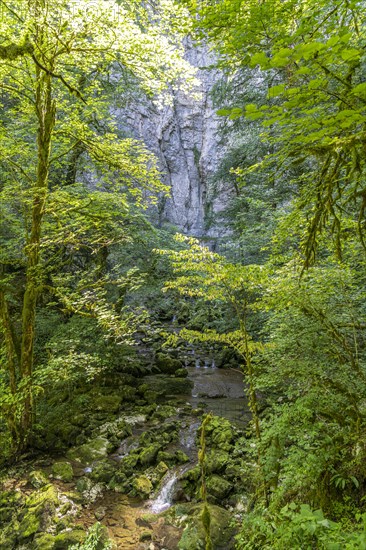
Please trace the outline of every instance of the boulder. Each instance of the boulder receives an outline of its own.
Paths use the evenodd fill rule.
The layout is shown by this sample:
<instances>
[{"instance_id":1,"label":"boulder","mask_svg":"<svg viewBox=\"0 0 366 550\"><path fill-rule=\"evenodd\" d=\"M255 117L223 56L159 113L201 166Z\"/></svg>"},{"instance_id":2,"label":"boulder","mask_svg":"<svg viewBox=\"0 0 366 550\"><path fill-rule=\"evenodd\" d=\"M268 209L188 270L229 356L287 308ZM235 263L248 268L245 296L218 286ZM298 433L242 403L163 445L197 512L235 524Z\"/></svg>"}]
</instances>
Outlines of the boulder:
<instances>
[{"instance_id":1,"label":"boulder","mask_svg":"<svg viewBox=\"0 0 366 550\"><path fill-rule=\"evenodd\" d=\"M133 481L133 486L135 493L143 498L144 498L148 497L151 493L153 489L153 486L150 480L147 476L143 475L136 477Z\"/></svg>"},{"instance_id":2,"label":"boulder","mask_svg":"<svg viewBox=\"0 0 366 550\"><path fill-rule=\"evenodd\" d=\"M234 548L234 530L231 525L232 516L227 510L218 506L208 505L207 507L210 518L210 532L213 548L216 550L230 550ZM204 550L206 547L206 535L202 520L203 505L201 504L193 507L188 518L181 538L178 544L178 550Z\"/></svg>"},{"instance_id":3,"label":"boulder","mask_svg":"<svg viewBox=\"0 0 366 550\"><path fill-rule=\"evenodd\" d=\"M64 482L71 482L73 478L73 470L71 464L68 462L57 462L53 464L52 469L52 473L55 478L60 480Z\"/></svg>"},{"instance_id":4,"label":"boulder","mask_svg":"<svg viewBox=\"0 0 366 550\"><path fill-rule=\"evenodd\" d=\"M157 353L155 359L155 363L161 373L166 374L174 374L177 370L182 368L182 362L177 359L173 358L168 355L161 353Z\"/></svg>"},{"instance_id":5,"label":"boulder","mask_svg":"<svg viewBox=\"0 0 366 550\"><path fill-rule=\"evenodd\" d=\"M102 459L107 457L109 453L113 450L113 445L111 445L107 438L103 437L98 437L78 447L70 449L67 453L67 457L71 460L87 465L90 464L96 460Z\"/></svg>"},{"instance_id":6,"label":"boulder","mask_svg":"<svg viewBox=\"0 0 366 550\"><path fill-rule=\"evenodd\" d=\"M29 480L31 484L34 488L38 489L48 484L50 482L49 481L46 475L40 470L34 470L29 473Z\"/></svg>"},{"instance_id":7,"label":"boulder","mask_svg":"<svg viewBox=\"0 0 366 550\"><path fill-rule=\"evenodd\" d=\"M227 497L230 492L233 488L233 485L223 477L216 475L212 475L207 478L206 483L206 487L208 495L214 498L216 502L220 502Z\"/></svg>"}]
</instances>

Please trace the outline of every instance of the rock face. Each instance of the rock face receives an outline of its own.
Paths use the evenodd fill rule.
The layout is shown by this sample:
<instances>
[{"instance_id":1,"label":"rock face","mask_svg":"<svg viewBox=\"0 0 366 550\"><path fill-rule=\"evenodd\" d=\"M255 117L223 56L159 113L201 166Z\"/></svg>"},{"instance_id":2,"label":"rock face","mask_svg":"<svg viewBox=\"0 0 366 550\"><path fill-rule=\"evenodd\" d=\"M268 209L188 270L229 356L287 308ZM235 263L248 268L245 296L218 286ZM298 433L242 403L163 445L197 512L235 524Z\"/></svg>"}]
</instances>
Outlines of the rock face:
<instances>
[{"instance_id":1,"label":"rock face","mask_svg":"<svg viewBox=\"0 0 366 550\"><path fill-rule=\"evenodd\" d=\"M219 120L213 107L210 92L220 77L219 71L208 68L215 60L204 46L196 47L187 41L186 48L186 56L192 65L198 68L197 76L200 81L199 88L194 96L188 96L180 92L174 93L172 106L157 107L150 103L137 102L130 105L128 111L124 110L119 113L122 128L132 131L135 138L142 139L151 151L157 156L163 175L163 181L171 188L171 198L162 198L159 203L155 219L160 226L165 220L178 226L182 232L199 236L207 235L207 214L211 208L217 211L221 206L209 199L208 183L217 168L222 152L217 135Z\"/></svg>"}]
</instances>

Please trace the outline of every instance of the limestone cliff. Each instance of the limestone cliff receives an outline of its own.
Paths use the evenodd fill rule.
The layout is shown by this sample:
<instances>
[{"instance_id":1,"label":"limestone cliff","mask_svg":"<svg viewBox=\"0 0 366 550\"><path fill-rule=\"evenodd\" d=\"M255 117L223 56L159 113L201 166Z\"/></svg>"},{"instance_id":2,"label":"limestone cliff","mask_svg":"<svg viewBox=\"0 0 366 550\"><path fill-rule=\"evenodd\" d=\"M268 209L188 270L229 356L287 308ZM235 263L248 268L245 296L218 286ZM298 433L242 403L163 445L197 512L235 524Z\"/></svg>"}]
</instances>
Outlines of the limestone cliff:
<instances>
[{"instance_id":1,"label":"limestone cliff","mask_svg":"<svg viewBox=\"0 0 366 550\"><path fill-rule=\"evenodd\" d=\"M187 96L180 92L174 93L172 105L159 108L148 102L135 102L120 114L123 126L129 128L135 137L142 139L159 160L163 181L171 187L171 197L160 201L157 214L159 223L168 221L178 226L183 232L199 236L210 234L206 227L206 214L209 208L220 209L219 204L214 205L208 195L208 183L216 169L221 155L217 134L219 121L212 104L210 92L220 76L218 71L209 67L214 62L210 53L203 47L197 47L187 44L186 55L191 64L198 68L197 75L200 81L199 97Z\"/></svg>"}]
</instances>

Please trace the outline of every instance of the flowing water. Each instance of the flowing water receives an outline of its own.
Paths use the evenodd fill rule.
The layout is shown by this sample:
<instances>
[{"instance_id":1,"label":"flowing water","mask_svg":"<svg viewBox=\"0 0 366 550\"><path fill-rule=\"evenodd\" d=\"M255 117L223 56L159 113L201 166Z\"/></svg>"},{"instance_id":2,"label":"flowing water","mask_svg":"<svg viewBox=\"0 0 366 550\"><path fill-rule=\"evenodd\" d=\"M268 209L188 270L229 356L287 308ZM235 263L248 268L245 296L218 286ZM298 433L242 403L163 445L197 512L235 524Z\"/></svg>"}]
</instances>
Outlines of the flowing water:
<instances>
[{"instance_id":1,"label":"flowing water","mask_svg":"<svg viewBox=\"0 0 366 550\"><path fill-rule=\"evenodd\" d=\"M162 480L162 485L160 490L156 497L149 505L149 510L154 513L160 513L168 509L172 504L175 487L180 475L182 475L190 466L184 466L172 471L168 471Z\"/></svg>"}]
</instances>

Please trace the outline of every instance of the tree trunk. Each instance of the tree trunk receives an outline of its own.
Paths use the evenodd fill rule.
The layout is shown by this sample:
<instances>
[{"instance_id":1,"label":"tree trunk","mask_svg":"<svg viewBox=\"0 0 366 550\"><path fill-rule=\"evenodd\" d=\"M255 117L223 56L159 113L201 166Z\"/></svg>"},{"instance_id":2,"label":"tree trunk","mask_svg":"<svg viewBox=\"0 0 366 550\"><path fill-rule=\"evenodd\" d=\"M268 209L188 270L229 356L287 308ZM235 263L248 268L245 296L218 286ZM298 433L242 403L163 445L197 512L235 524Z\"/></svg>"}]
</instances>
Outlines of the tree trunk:
<instances>
[{"instance_id":1,"label":"tree trunk","mask_svg":"<svg viewBox=\"0 0 366 550\"><path fill-rule=\"evenodd\" d=\"M36 69L37 81L35 99L35 105L38 122L37 150L38 154L36 182L34 186L30 234L25 250L27 258L26 279L22 313L22 333L20 367L20 371L23 384L24 398L24 403L20 429L21 438L20 445L20 450L24 449L28 444L33 422L33 406L32 383L36 309L37 301L42 285L42 273L40 261L40 249L42 226L48 189L48 183L50 159L51 139L55 121L55 105L52 99L51 86L51 76L37 67Z\"/></svg>"}]
</instances>

